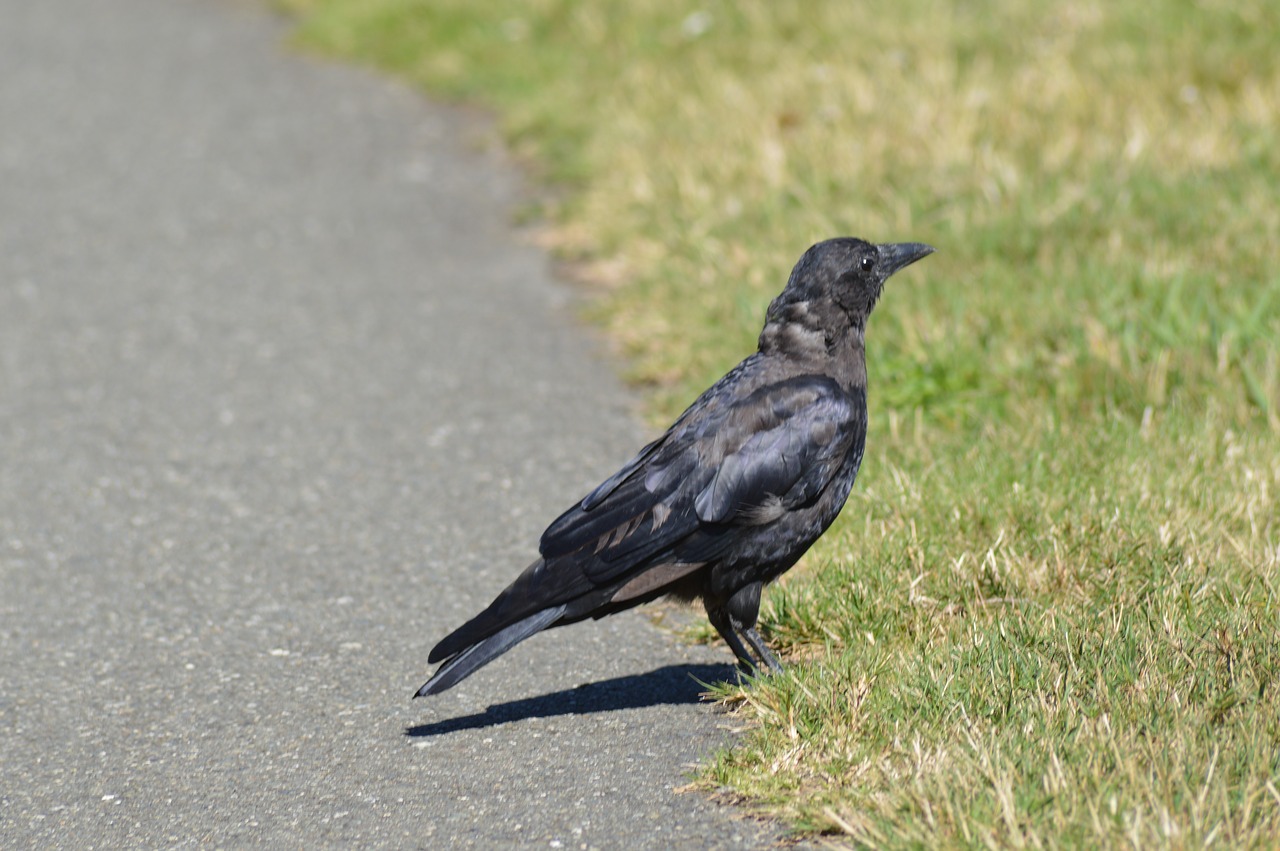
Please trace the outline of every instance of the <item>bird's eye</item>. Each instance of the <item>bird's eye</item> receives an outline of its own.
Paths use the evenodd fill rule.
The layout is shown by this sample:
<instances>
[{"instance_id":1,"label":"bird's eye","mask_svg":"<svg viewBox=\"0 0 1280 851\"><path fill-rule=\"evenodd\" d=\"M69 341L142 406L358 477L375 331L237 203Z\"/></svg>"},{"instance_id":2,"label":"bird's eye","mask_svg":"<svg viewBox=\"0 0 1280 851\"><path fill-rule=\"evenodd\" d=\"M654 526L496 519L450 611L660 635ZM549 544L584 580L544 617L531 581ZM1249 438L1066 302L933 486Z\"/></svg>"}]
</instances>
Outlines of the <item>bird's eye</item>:
<instances>
[{"instance_id":1,"label":"bird's eye","mask_svg":"<svg viewBox=\"0 0 1280 851\"><path fill-rule=\"evenodd\" d=\"M869 272L873 270L875 266L875 259L869 256L862 258L860 266L863 272Z\"/></svg>"}]
</instances>

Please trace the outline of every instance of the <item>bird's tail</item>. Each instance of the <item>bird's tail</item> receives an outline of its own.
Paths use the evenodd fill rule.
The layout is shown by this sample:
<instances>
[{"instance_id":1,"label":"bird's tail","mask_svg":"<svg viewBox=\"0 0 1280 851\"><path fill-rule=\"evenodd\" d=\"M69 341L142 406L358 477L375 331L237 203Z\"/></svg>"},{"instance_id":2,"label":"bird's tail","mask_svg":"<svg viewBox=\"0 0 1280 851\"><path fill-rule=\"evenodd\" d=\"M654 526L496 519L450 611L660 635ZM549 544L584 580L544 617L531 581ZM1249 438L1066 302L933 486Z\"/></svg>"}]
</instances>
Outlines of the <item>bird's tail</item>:
<instances>
[{"instance_id":1,"label":"bird's tail","mask_svg":"<svg viewBox=\"0 0 1280 851\"><path fill-rule=\"evenodd\" d=\"M539 611L505 628L495 634L459 652L444 662L427 683L418 690L414 697L423 697L447 690L481 667L504 653L520 642L551 625L565 612L567 606L563 604Z\"/></svg>"}]
</instances>

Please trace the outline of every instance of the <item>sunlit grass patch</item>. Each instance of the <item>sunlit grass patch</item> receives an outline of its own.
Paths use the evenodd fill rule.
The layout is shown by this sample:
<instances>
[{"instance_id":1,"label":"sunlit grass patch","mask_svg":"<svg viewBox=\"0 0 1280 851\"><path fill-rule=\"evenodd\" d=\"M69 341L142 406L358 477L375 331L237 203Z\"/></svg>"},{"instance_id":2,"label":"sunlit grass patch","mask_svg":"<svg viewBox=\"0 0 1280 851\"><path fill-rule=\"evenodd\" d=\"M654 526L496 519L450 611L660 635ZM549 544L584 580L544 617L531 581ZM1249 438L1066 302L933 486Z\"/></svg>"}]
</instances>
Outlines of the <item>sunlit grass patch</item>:
<instances>
[{"instance_id":1,"label":"sunlit grass patch","mask_svg":"<svg viewBox=\"0 0 1280 851\"><path fill-rule=\"evenodd\" d=\"M707 781L742 788L788 813L803 828L841 831L870 844L960 844L1106 846L1125 843L1199 845L1216 837L1232 845L1262 845L1280 828L1280 801L1275 800L1280 707L1273 684L1280 669L1276 596L1261 582L1226 588L1191 569L1149 587L1117 590L1106 602L1065 597L1046 604L1033 599L960 594L942 611L919 617L920 601L869 613L864 634L843 642L815 665L740 692L726 688L724 695L761 724L744 747L723 753Z\"/></svg>"},{"instance_id":2,"label":"sunlit grass patch","mask_svg":"<svg viewBox=\"0 0 1280 851\"><path fill-rule=\"evenodd\" d=\"M926 630L850 644L818 666L766 682L739 697L761 725L744 747L722 754L707 780L735 786L749 773L753 794L786 811L803 828L840 831L869 844L1057 845L1099 847L1126 843L1198 845L1215 838L1233 845L1259 845L1280 828L1280 806L1274 795L1278 704L1272 684L1280 665L1274 595L1255 589L1235 598L1209 592L1196 576L1163 591L1098 605L1061 603L1047 609L1026 600L976 606Z\"/></svg>"},{"instance_id":3,"label":"sunlit grass patch","mask_svg":"<svg viewBox=\"0 0 1280 851\"><path fill-rule=\"evenodd\" d=\"M743 746L724 752L705 777L706 789L728 788L784 812L802 828L839 832L871 845L1198 845L1215 839L1244 847L1264 844L1280 827L1280 703L1275 686L1280 676L1280 547L1280 460L1268 440L1247 440L1209 421L1166 436L1167 444L1140 451L1143 437L1121 425L1096 430L1090 445L1060 433L1039 433L1030 452L1003 452L998 441L969 448L890 437L851 507L797 575L787 577L768 599L768 636L800 666L784 675L720 693L754 728Z\"/></svg>"}]
</instances>

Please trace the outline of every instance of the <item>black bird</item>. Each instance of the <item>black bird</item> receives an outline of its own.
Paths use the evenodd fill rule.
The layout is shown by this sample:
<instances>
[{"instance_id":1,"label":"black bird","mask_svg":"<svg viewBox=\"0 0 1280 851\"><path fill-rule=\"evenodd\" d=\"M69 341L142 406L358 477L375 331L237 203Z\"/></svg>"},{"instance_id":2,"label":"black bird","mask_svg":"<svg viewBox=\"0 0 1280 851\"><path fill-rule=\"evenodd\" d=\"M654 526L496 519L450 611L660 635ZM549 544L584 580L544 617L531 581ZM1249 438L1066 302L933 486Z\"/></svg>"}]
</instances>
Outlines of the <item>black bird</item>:
<instances>
[{"instance_id":1,"label":"black bird","mask_svg":"<svg viewBox=\"0 0 1280 851\"><path fill-rule=\"evenodd\" d=\"M710 620L744 666L780 670L779 663L755 629L763 586L793 566L835 519L847 499L863 456L867 425L864 336L867 321L889 275L935 251L919 243L873 245L855 238L836 238L813 245L796 264L782 293L769 306L758 349L696 399L667 432L545 529L539 547L540 556L489 607L443 639L428 657L443 664L415 696L443 692L526 638L544 629L613 614L665 595L703 602ZM743 641L760 657L754 660Z\"/></svg>"}]
</instances>

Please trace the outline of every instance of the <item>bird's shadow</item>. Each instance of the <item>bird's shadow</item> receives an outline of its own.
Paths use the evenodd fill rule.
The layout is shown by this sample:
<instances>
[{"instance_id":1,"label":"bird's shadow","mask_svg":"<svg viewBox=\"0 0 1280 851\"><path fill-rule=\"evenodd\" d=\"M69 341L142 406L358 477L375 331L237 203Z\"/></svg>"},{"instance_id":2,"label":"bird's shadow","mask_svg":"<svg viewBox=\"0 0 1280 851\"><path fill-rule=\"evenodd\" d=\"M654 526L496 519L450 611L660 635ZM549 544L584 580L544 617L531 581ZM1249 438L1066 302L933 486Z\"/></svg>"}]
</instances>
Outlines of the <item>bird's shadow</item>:
<instances>
[{"instance_id":1,"label":"bird's shadow","mask_svg":"<svg viewBox=\"0 0 1280 851\"><path fill-rule=\"evenodd\" d=\"M706 691L706 684L731 681L737 677L737 669L729 664L667 665L647 673L594 682L544 695L491 705L483 712L405 728L405 735L411 737L433 737L463 730L480 729L524 719L613 711L659 705L698 703Z\"/></svg>"}]
</instances>

